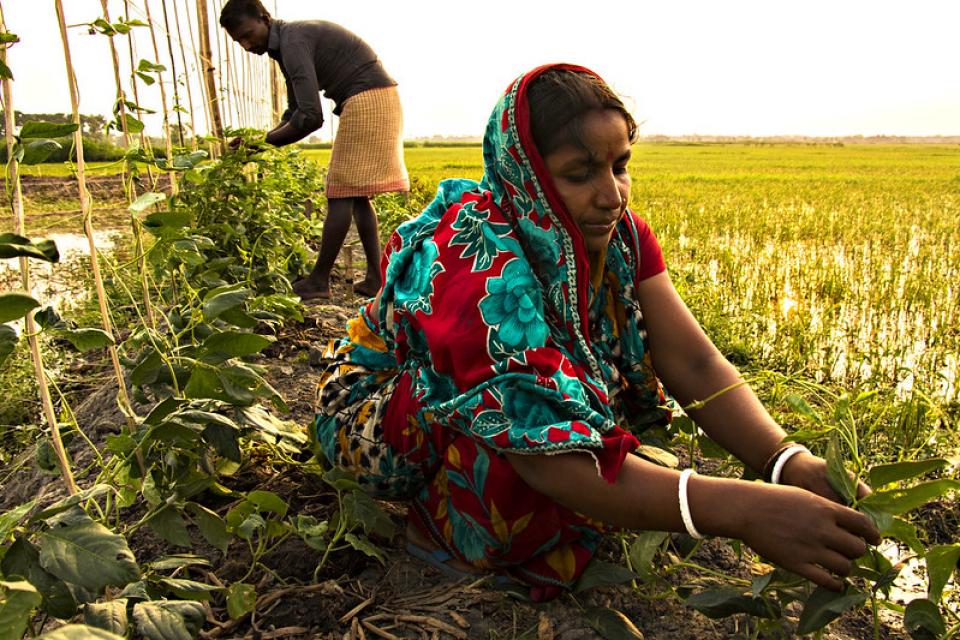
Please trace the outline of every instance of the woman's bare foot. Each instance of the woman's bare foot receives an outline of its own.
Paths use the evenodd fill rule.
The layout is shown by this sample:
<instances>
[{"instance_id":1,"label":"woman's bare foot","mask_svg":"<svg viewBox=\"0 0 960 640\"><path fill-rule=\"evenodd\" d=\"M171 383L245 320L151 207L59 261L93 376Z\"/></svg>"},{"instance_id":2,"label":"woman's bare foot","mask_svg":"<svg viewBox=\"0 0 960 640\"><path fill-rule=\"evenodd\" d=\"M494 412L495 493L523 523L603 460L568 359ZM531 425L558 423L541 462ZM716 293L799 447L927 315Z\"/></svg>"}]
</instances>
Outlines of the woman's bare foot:
<instances>
[{"instance_id":1,"label":"woman's bare foot","mask_svg":"<svg viewBox=\"0 0 960 640\"><path fill-rule=\"evenodd\" d=\"M422 534L412 522L408 518L406 529L406 538L408 542L422 549L429 551L436 551L442 549L432 540ZM477 574L484 573L479 569L456 558L451 558L443 563L453 569L466 573Z\"/></svg>"},{"instance_id":2,"label":"woman's bare foot","mask_svg":"<svg viewBox=\"0 0 960 640\"><path fill-rule=\"evenodd\" d=\"M369 298L376 296L380 289L382 284L378 277L376 280L368 278L354 285L353 289L355 294Z\"/></svg>"},{"instance_id":3,"label":"woman's bare foot","mask_svg":"<svg viewBox=\"0 0 960 640\"><path fill-rule=\"evenodd\" d=\"M330 299L331 296L329 286L329 282L309 276L293 283L292 288L294 293L300 297L303 301L314 299Z\"/></svg>"}]
</instances>

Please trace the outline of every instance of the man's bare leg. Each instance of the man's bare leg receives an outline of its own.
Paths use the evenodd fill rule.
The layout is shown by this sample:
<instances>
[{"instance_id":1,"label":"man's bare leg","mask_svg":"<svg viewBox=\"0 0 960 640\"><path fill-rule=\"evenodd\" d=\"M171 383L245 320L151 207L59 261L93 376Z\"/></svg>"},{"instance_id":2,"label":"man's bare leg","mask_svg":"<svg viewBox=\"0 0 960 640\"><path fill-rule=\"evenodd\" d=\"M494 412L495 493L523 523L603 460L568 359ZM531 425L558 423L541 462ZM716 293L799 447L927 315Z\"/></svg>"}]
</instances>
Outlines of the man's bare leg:
<instances>
[{"instance_id":1,"label":"man's bare leg","mask_svg":"<svg viewBox=\"0 0 960 640\"><path fill-rule=\"evenodd\" d=\"M315 265L309 275L293 284L293 289L295 293L305 300L317 298L329 298L330 294L329 278L333 267L350 227L355 202L354 198L329 199L326 217L323 228L320 251Z\"/></svg>"},{"instance_id":2,"label":"man's bare leg","mask_svg":"<svg viewBox=\"0 0 960 640\"><path fill-rule=\"evenodd\" d=\"M357 294L369 297L375 296L382 285L380 274L380 247L377 216L369 197L359 197L354 199L353 216L366 258L366 271L364 280L355 286L354 290Z\"/></svg>"}]
</instances>

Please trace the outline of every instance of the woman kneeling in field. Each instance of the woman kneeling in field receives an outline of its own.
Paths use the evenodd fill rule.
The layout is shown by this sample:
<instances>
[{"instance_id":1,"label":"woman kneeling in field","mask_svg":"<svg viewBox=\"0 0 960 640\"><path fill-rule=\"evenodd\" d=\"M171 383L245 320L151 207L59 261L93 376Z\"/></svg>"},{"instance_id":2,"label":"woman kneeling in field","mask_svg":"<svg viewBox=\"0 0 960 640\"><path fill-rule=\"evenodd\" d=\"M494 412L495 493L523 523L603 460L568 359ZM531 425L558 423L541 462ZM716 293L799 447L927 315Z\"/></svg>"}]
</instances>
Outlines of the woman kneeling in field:
<instances>
[{"instance_id":1,"label":"woman kneeling in field","mask_svg":"<svg viewBox=\"0 0 960 640\"><path fill-rule=\"evenodd\" d=\"M880 538L869 518L841 505L827 483L826 462L801 447L782 447L785 434L711 342L678 295L666 271L659 246L647 224L627 208L631 183L627 168L637 127L622 102L598 76L580 66L556 65L534 69L514 82L498 103L488 123L483 146L485 173L482 181L442 181L436 200L417 218L397 229L383 258L384 287L348 326L348 336L331 346L320 391L315 437L329 461L352 472L375 496L409 499L408 549L450 573L492 570L531 584L533 599L552 598L574 583L589 562L604 532L612 528L673 531L738 538L768 560L826 587L839 590L855 559ZM660 466L631 453L639 446L635 434L669 420L663 388L685 405L729 389L690 414L708 435L767 478L767 483L698 476Z\"/></svg>"}]
</instances>

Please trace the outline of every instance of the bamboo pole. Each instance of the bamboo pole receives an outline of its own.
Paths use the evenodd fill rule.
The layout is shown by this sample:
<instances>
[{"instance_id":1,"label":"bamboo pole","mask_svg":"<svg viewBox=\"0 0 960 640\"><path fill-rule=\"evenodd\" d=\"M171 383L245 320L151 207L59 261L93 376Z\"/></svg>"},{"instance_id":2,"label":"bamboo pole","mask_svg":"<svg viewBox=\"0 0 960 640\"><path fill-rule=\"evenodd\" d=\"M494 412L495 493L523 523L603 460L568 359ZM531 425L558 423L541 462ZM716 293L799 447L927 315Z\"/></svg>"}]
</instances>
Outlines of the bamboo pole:
<instances>
[{"instance_id":1,"label":"bamboo pole","mask_svg":"<svg viewBox=\"0 0 960 640\"><path fill-rule=\"evenodd\" d=\"M146 319L152 329L156 327L148 280L146 258L143 250L142 231L139 221L131 214L131 224L135 242L135 249ZM126 97L122 87L118 53L111 35L109 41L114 73L117 99L119 106L119 114L126 149L130 149L131 140L125 117L125 103ZM136 198L136 187L132 179L128 180L126 172L126 163L124 163L124 173L122 177L124 184L124 190L129 204ZM101 0L105 20L109 23L110 19L108 4L108 0Z\"/></svg>"},{"instance_id":2,"label":"bamboo pole","mask_svg":"<svg viewBox=\"0 0 960 640\"><path fill-rule=\"evenodd\" d=\"M24 320L24 331L27 337L41 402L42 412L50 430L52 444L57 457L64 483L69 494L73 495L77 493L77 487L61 436L55 410L51 398L47 376L43 365L34 313L30 310ZM6 143L8 162L7 184L12 198L11 204L14 217L14 232L19 235L24 235L24 212L18 162L13 152L15 119L12 90L12 81L6 77L2 82L2 93L6 132ZM29 260L25 257L20 257L19 261L23 291L31 292ZM7 45L0 45L0 62L7 64ZM7 32L2 6L0 4L0 32Z\"/></svg>"},{"instance_id":3,"label":"bamboo pole","mask_svg":"<svg viewBox=\"0 0 960 640\"><path fill-rule=\"evenodd\" d=\"M183 127L181 115L181 107L177 83L176 64L173 50L171 33L169 23L167 5L167 0L161 0L161 6L163 15L165 35L168 47L168 51L171 68L172 86L174 97L174 103L176 112L179 146L184 147Z\"/></svg>"},{"instance_id":4,"label":"bamboo pole","mask_svg":"<svg viewBox=\"0 0 960 640\"><path fill-rule=\"evenodd\" d=\"M71 98L72 118L78 129L74 133L74 140L76 155L76 170L84 231L87 237L90 252L91 268L97 295L103 330L112 338L113 334L112 324L98 259L92 222L92 202L86 186L82 136L79 128L80 122L78 89L72 61L63 8L62 0L54 0L63 48L67 79ZM110 345L108 349L118 386L118 400L121 408L126 415L130 432L135 431L136 425L122 370L115 345Z\"/></svg>"},{"instance_id":5,"label":"bamboo pole","mask_svg":"<svg viewBox=\"0 0 960 640\"><path fill-rule=\"evenodd\" d=\"M162 73L158 72L157 77L157 83L160 89L163 120L165 150L168 167L172 165L173 158L172 141L171 131L167 106L167 95L163 80ZM150 7L150 0L144 0L147 19L156 64L160 64L160 57L159 48L156 36L155 24L152 18ZM178 191L178 187L175 172L169 170L167 173L171 191L175 195Z\"/></svg>"},{"instance_id":6,"label":"bamboo pole","mask_svg":"<svg viewBox=\"0 0 960 640\"><path fill-rule=\"evenodd\" d=\"M204 77L213 128L212 133L221 141L218 151L222 152L222 143L224 136L224 131L220 111L220 105L214 73L210 40L209 23L206 0L197 0L198 26L200 45L200 55L204 65Z\"/></svg>"},{"instance_id":7,"label":"bamboo pole","mask_svg":"<svg viewBox=\"0 0 960 640\"><path fill-rule=\"evenodd\" d=\"M128 35L128 50L131 75L131 87L134 98L134 102L141 108L138 85L138 78L134 72L136 68L136 47L134 31L131 31ZM140 129L139 136L141 147L148 158L153 158L153 151L152 144L149 144L144 130ZM146 166L151 188L154 192L157 188L157 180L153 172L151 164L148 162ZM124 9L127 21L130 21L130 8L129 4L130 0L124 0Z\"/></svg>"},{"instance_id":8,"label":"bamboo pole","mask_svg":"<svg viewBox=\"0 0 960 640\"><path fill-rule=\"evenodd\" d=\"M189 36L196 63L197 71L199 75L200 100L204 106L203 111L205 122L205 130L208 136L212 136L215 134L213 122L214 121L209 94L208 95L205 79L205 72L206 66L203 61L200 51L201 47L199 42L194 33L193 22L189 14L189 0L184 0L187 13L187 23ZM211 158L216 158L219 153L218 146L208 141L208 148ZM200 18L198 14L197 19L199 25Z\"/></svg>"},{"instance_id":9,"label":"bamboo pole","mask_svg":"<svg viewBox=\"0 0 960 640\"><path fill-rule=\"evenodd\" d=\"M173 0L174 21L177 32L178 45L180 49L181 57L184 73L184 79L187 96L189 111L191 134L191 147L194 152L198 150L196 121L192 93L189 70L180 23L179 11L177 7L177 0ZM189 20L189 14L187 11L187 20Z\"/></svg>"}]
</instances>

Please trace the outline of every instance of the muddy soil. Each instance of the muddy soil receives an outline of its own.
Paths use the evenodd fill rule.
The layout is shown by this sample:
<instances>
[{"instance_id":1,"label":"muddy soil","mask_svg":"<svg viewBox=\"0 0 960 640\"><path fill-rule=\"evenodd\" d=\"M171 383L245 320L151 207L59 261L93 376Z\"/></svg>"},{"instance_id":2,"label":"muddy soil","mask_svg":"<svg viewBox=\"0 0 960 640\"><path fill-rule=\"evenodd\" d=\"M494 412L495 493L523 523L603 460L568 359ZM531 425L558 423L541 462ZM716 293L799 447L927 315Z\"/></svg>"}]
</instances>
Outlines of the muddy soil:
<instances>
[{"instance_id":1,"label":"muddy soil","mask_svg":"<svg viewBox=\"0 0 960 640\"><path fill-rule=\"evenodd\" d=\"M540 604L529 603L522 587L494 587L488 578L455 581L406 553L402 533L391 539L376 539L387 559L384 565L358 552L342 551L332 555L313 581L321 553L291 537L261 560L270 571L258 569L244 579L257 585L258 608L254 616L231 621L219 593L211 600L202 637L272 639L459 638L569 640L601 637L587 621L583 611L593 607L610 607L623 613L646 639L701 640L747 637L743 619L712 620L685 607L664 588L605 587ZM270 370L269 380L285 398L292 412L288 417L306 426L310 423L319 371L314 367L318 348L339 334L360 303L341 282L333 282L333 301L309 305L306 322L284 328L277 341L259 362ZM234 477L223 479L225 485L244 490L259 488L276 492L288 503L291 512L327 519L335 508L335 497L319 478L255 454ZM114 386L95 388L77 409L78 422L92 441L99 443L125 423L116 405ZM24 458L21 471L7 480L0 495L0 512L34 497L45 505L63 494L58 478L36 471ZM209 558L213 568L190 577L226 585L245 576L252 560L245 542L235 539L225 554L213 549L194 532L193 552ZM692 559L719 572L749 578L749 569L725 541L711 539ZM846 615L822 637L836 640L874 637L870 615L865 611ZM140 564L169 553L183 552L143 528L129 542ZM760 635L765 638L792 637L799 611L790 609L779 627ZM72 449L76 468L82 468L94 460L90 449L74 438ZM406 510L403 504L382 503L401 533ZM622 562L622 551L610 539L598 556L612 562ZM695 586L701 583L693 573L672 576L674 586ZM880 638L905 638L898 628L882 627ZM78 479L82 486L91 483L90 476Z\"/></svg>"}]
</instances>

